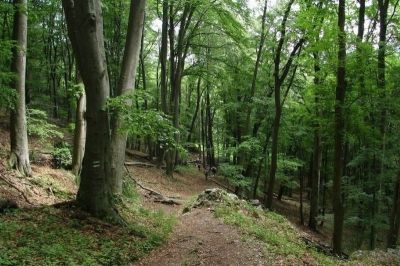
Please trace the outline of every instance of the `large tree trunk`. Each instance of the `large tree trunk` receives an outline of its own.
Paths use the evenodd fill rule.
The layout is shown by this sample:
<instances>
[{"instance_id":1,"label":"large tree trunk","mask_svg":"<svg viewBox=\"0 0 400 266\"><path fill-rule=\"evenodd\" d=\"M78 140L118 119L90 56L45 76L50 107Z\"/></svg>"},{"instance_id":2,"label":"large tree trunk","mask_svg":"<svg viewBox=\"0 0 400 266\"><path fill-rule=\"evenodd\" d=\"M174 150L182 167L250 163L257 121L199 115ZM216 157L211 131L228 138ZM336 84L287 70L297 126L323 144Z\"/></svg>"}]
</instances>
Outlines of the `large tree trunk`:
<instances>
[{"instance_id":1,"label":"large tree trunk","mask_svg":"<svg viewBox=\"0 0 400 266\"><path fill-rule=\"evenodd\" d=\"M11 167L18 170L23 176L31 176L31 170L29 158L28 141L27 132L25 99L26 63L27 37L27 0L14 0L14 9L15 7L13 34L13 38L16 43L16 45L13 50L12 71L16 74L16 78L12 85L18 95L18 99L16 103L15 108L10 111L10 132L11 146L10 163Z\"/></svg>"},{"instance_id":2,"label":"large tree trunk","mask_svg":"<svg viewBox=\"0 0 400 266\"><path fill-rule=\"evenodd\" d=\"M333 250L335 254L341 255L342 250L342 237L343 233L344 211L341 187L341 183L344 165L344 149L345 127L344 108L346 88L346 83L345 79L346 75L346 70L345 66L346 62L346 48L345 25L345 0L339 0L338 25L339 29L338 40L338 44L339 48L338 53L337 82L335 112L335 142L334 165L334 175L332 193L332 203L334 214Z\"/></svg>"},{"instance_id":3,"label":"large tree trunk","mask_svg":"<svg viewBox=\"0 0 400 266\"><path fill-rule=\"evenodd\" d=\"M128 94L132 92L135 82L136 74L136 70L139 63L139 56L143 31L144 16L146 0L132 0L131 3L127 36L119 81L115 96L120 96ZM115 114L112 123L112 134L110 152L110 179L113 193L122 193L122 179L124 171L125 152L127 139L127 134L119 131L123 122L121 117L117 114ZM132 105L129 101L127 104Z\"/></svg>"},{"instance_id":4,"label":"large tree trunk","mask_svg":"<svg viewBox=\"0 0 400 266\"><path fill-rule=\"evenodd\" d=\"M101 2L97 0L76 1L72 0L63 0L63 5L65 12L70 40L77 60L77 65L84 84L87 98L88 99L86 116L87 122L87 138L81 176L81 180L77 198L78 204L85 210L98 217L116 217L112 201L112 194L110 186L110 181L107 176L108 172L109 132L109 118L105 106L109 96L110 88L105 56L103 29L103 21L101 7Z\"/></svg>"}]
</instances>

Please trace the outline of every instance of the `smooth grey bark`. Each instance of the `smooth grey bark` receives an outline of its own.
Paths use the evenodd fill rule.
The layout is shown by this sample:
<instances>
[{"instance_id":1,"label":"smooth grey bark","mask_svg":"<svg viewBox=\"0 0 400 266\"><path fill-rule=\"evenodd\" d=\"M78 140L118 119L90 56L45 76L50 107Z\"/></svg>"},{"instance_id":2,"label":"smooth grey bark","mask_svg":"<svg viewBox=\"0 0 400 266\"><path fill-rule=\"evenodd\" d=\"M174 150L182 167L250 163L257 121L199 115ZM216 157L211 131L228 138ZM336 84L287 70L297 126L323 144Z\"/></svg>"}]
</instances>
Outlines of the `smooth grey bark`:
<instances>
[{"instance_id":1,"label":"smooth grey bark","mask_svg":"<svg viewBox=\"0 0 400 266\"><path fill-rule=\"evenodd\" d=\"M81 172L82 168L82 164L85 152L86 132L86 122L85 118L86 108L86 96L84 92L82 92L77 101L76 114L75 124L74 137L72 164L72 172L75 176L79 176Z\"/></svg>"},{"instance_id":2,"label":"smooth grey bark","mask_svg":"<svg viewBox=\"0 0 400 266\"><path fill-rule=\"evenodd\" d=\"M105 55L103 29L103 20L101 6L101 1L97 0L63 0L63 6L66 17L69 35L75 56L77 61L77 65L83 81L87 98L87 110L86 114L87 126L87 137L81 175L81 180L77 197L77 201L80 207L98 217L104 218L108 217L116 218L117 216L112 204L112 193L108 176L108 155L110 142L109 127L109 117L106 108L106 103L109 96L110 88Z\"/></svg>"},{"instance_id":3,"label":"smooth grey bark","mask_svg":"<svg viewBox=\"0 0 400 266\"><path fill-rule=\"evenodd\" d=\"M146 0L132 0L131 2L127 36L119 81L115 96L120 96L128 94L133 91L136 77L136 72L139 62L139 58L143 29ZM122 193L122 181L124 170L125 152L127 140L127 134L119 132L123 122L121 117L117 114L114 115L111 128L112 133L110 151L110 179L113 193ZM129 101L127 104L132 105Z\"/></svg>"},{"instance_id":4,"label":"smooth grey bark","mask_svg":"<svg viewBox=\"0 0 400 266\"><path fill-rule=\"evenodd\" d=\"M17 75L12 85L16 92L18 97L15 107L10 111L10 137L11 143L10 166L18 171L25 176L30 176L32 172L31 170L29 158L28 142L26 118L25 94L26 72L26 61L27 39L27 0L14 0L14 10L15 8L13 31L13 39L17 45L13 48L12 71Z\"/></svg>"}]
</instances>

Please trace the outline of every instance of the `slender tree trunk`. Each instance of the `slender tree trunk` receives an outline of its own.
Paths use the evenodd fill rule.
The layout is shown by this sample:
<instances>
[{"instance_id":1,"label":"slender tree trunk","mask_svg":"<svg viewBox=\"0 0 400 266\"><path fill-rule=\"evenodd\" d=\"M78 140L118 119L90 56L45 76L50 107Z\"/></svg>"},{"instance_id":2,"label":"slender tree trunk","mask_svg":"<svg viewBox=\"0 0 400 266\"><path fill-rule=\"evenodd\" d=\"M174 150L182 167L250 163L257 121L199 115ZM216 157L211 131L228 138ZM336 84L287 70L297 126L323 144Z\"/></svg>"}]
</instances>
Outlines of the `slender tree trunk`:
<instances>
[{"instance_id":1,"label":"slender tree trunk","mask_svg":"<svg viewBox=\"0 0 400 266\"><path fill-rule=\"evenodd\" d=\"M213 135L213 121L211 112L210 93L210 85L211 84L207 83L206 96L206 119L207 129L206 136L207 156L208 158L207 163L209 167L211 167L215 166L215 156L214 152Z\"/></svg>"},{"instance_id":2,"label":"slender tree trunk","mask_svg":"<svg viewBox=\"0 0 400 266\"><path fill-rule=\"evenodd\" d=\"M169 5L169 27L168 31L170 46L170 81L171 93L169 111L170 115L174 113L173 105L174 107L175 89L176 88L175 81L175 73L176 69L175 64L175 38L174 13L174 7L172 1ZM175 153L173 150L169 149L166 155L166 176L173 176L174 168L174 163Z\"/></svg>"},{"instance_id":3,"label":"slender tree trunk","mask_svg":"<svg viewBox=\"0 0 400 266\"><path fill-rule=\"evenodd\" d=\"M125 95L131 93L135 83L136 75L136 70L139 63L139 56L143 31L144 16L146 0L131 0L130 12L128 26L127 39L125 45L124 53L120 76L118 86L116 92L116 96ZM110 179L113 193L122 194L122 181L124 170L125 153L127 138L127 134L119 131L123 123L122 118L117 114L114 115L112 123L112 132L110 152ZM129 102L126 104L130 105L133 103Z\"/></svg>"},{"instance_id":4,"label":"slender tree trunk","mask_svg":"<svg viewBox=\"0 0 400 266\"><path fill-rule=\"evenodd\" d=\"M341 183L344 165L344 150L345 126L344 110L346 87L346 70L345 66L346 62L346 47L345 24L345 0L339 0L338 25L339 29L338 42L339 49L338 54L337 81L335 112L335 142L334 165L334 175L332 193L332 203L334 214L333 250L335 254L341 255L342 250L342 237L343 233L344 211L341 187Z\"/></svg>"},{"instance_id":5,"label":"slender tree trunk","mask_svg":"<svg viewBox=\"0 0 400 266\"><path fill-rule=\"evenodd\" d=\"M13 39L16 43L16 45L13 49L12 70L16 75L16 78L12 85L18 95L18 99L16 103L15 108L10 111L10 132L11 146L10 163L11 167L19 171L23 176L31 176L31 170L29 158L28 141L26 120L25 93L26 69L27 34L27 0L14 0L14 6L15 12L14 16Z\"/></svg>"},{"instance_id":6,"label":"slender tree trunk","mask_svg":"<svg viewBox=\"0 0 400 266\"><path fill-rule=\"evenodd\" d=\"M311 181L310 213L309 218L309 228L314 231L317 231L317 221L319 198L320 176L321 171L322 155L322 145L319 122L315 122L314 129L314 142L313 163ZM320 72L319 57L318 53L314 53L314 62L315 60L314 69L315 74L314 83L315 87L317 88L321 85ZM318 92L315 98L315 112L317 121L321 116L319 104L319 100L320 96Z\"/></svg>"},{"instance_id":7,"label":"slender tree trunk","mask_svg":"<svg viewBox=\"0 0 400 266\"><path fill-rule=\"evenodd\" d=\"M72 163L72 173L76 176L80 176L82 168L82 164L85 152L86 134L86 122L85 118L86 106L86 96L83 90L80 95L77 103L76 112L75 126L74 137L73 154ZM82 82L80 75L77 70L77 77L78 84Z\"/></svg>"},{"instance_id":8,"label":"slender tree trunk","mask_svg":"<svg viewBox=\"0 0 400 266\"><path fill-rule=\"evenodd\" d=\"M294 0L290 0L288 3L281 23L280 36L274 59L274 80L275 116L273 124L272 137L271 163L269 171L269 179L267 195L265 203L266 208L272 209L273 195L276 175L278 158L279 132L282 113L282 106L283 104L281 94L281 88L291 69L294 59L300 52L305 40L302 37L297 44L293 48L286 63L281 70L281 61L282 51L286 38L286 25ZM291 86L289 84L287 90L284 96L284 100ZM296 71L297 67L293 71L293 78Z\"/></svg>"},{"instance_id":9,"label":"slender tree trunk","mask_svg":"<svg viewBox=\"0 0 400 266\"><path fill-rule=\"evenodd\" d=\"M392 207L391 214L389 222L390 227L388 233L388 238L387 247L395 249L397 245L400 226L400 173L398 173L396 182L395 183L393 201L393 205Z\"/></svg>"},{"instance_id":10,"label":"slender tree trunk","mask_svg":"<svg viewBox=\"0 0 400 266\"><path fill-rule=\"evenodd\" d=\"M303 200L304 182L304 167L301 167L300 172L299 170L300 182L300 200L299 198L300 204L299 210L300 212L300 221L301 225L304 225L304 221Z\"/></svg>"},{"instance_id":11,"label":"slender tree trunk","mask_svg":"<svg viewBox=\"0 0 400 266\"><path fill-rule=\"evenodd\" d=\"M252 99L255 95L256 90L257 80L259 69L261 62L264 46L266 38L265 30L266 28L267 10L268 6L268 0L265 0L263 11L263 13L261 23L261 33L260 40L257 51L257 55L253 73L251 88L250 92L250 96L248 100L249 103L252 103ZM250 119L252 108L251 106L250 109L247 113L246 116L246 122L245 128L247 134L250 130Z\"/></svg>"},{"instance_id":12,"label":"slender tree trunk","mask_svg":"<svg viewBox=\"0 0 400 266\"><path fill-rule=\"evenodd\" d=\"M189 130L187 142L191 142L192 133L193 133L195 125L199 111L200 107L201 97L201 90L200 92L201 84L201 77L198 78L198 79L196 91L197 91L196 107L195 112L192 119L191 125Z\"/></svg>"},{"instance_id":13,"label":"slender tree trunk","mask_svg":"<svg viewBox=\"0 0 400 266\"><path fill-rule=\"evenodd\" d=\"M164 114L168 114L168 108L167 101L168 89L167 74L168 76L167 68L168 46L168 35L169 5L168 0L163 0L162 28L162 36L161 43L160 56L161 73L160 96L161 106L161 110ZM165 153L165 149L161 147L161 143L159 143L158 164L159 168L163 162Z\"/></svg>"}]
</instances>

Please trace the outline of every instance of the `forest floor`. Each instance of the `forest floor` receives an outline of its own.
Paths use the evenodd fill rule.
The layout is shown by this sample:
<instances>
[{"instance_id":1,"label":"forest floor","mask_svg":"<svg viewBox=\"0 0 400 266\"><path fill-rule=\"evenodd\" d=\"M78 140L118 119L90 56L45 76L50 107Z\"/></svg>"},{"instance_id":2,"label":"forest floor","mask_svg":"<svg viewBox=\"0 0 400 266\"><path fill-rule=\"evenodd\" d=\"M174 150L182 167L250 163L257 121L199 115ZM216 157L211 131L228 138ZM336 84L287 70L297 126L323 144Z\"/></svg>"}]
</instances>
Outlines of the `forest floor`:
<instances>
[{"instance_id":1,"label":"forest floor","mask_svg":"<svg viewBox=\"0 0 400 266\"><path fill-rule=\"evenodd\" d=\"M159 208L178 217L178 223L174 229L172 234L167 243L153 251L134 265L252 265L265 265L264 255L262 245L259 241L253 241L243 238L243 234L234 226L225 224L222 220L215 218L211 208L201 208L182 214L183 208L199 194L206 189L218 187L215 183L205 180L204 175L199 171L193 168L182 169L184 173L179 172L175 174L173 179L166 178L159 170L153 168L151 169L137 168L132 170L140 177L139 180L148 187L166 195L171 195L182 200L183 205L168 205L156 203L146 200L146 194L143 195L143 204L149 208L155 209Z\"/></svg>"},{"instance_id":2,"label":"forest floor","mask_svg":"<svg viewBox=\"0 0 400 266\"><path fill-rule=\"evenodd\" d=\"M33 177L21 178L8 169L6 161L9 141L7 130L0 123L0 200L9 200L19 207L15 210L0 209L0 265L172 265L337 265L341 264L362 265L399 265L400 261L382 252L367 254L361 252L355 260L343 261L316 250L330 240L325 234L315 234L298 225L298 206L295 200L288 198L275 204L276 210L289 218L254 207L244 201L230 202L221 202L217 205L191 209L183 214L183 210L195 202L199 194L208 189L219 187L215 182L205 180L204 174L193 166L179 167L173 178L166 177L163 170L151 167L127 166L131 176L126 181L128 189L124 191L123 214L129 224L128 228L121 228L96 219L74 207L72 203L77 191L76 180L68 171L60 169L52 169L46 150L38 143L33 142L32 161ZM156 201L152 192L134 186L134 181L181 204L164 204ZM141 158L128 158L128 161L139 160Z\"/></svg>"},{"instance_id":3,"label":"forest floor","mask_svg":"<svg viewBox=\"0 0 400 266\"><path fill-rule=\"evenodd\" d=\"M329 241L326 235L313 233L298 223L298 203L293 199L285 197L283 201L275 203L275 209L283 214L287 215L289 219L273 212L263 212L258 207L256 211L246 203L240 208L225 205L196 208L188 212L183 211L195 200L199 194L207 189L221 187L210 180L206 181L202 172L192 167L181 167L173 178L166 178L161 169L153 168L130 167L130 172L134 174L134 178L146 187L165 195L181 201L183 205L170 205L162 204L152 201L148 191L140 190L142 195L142 204L147 208L155 210L161 210L177 217L177 223L166 243L151 252L132 265L260 265L398 265L398 261L396 261L385 253L367 254L360 252L358 256L350 260L341 260L328 254L329 248L325 242ZM222 184L223 180L219 179L217 183ZM321 247L326 249L321 251Z\"/></svg>"}]
</instances>

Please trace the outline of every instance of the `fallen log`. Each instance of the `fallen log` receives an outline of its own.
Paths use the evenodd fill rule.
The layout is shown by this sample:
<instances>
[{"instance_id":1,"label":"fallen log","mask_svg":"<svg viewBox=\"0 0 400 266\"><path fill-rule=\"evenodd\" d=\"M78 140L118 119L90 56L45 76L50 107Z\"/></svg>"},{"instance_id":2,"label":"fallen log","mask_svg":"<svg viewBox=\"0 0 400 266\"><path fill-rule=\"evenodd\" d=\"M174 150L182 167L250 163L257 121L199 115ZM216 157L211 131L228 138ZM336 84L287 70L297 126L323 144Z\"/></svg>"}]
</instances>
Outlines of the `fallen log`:
<instances>
[{"instance_id":1,"label":"fallen log","mask_svg":"<svg viewBox=\"0 0 400 266\"><path fill-rule=\"evenodd\" d=\"M128 166L146 167L149 168L156 167L156 165L148 163L140 162L136 161L132 161L130 162L125 162L125 165Z\"/></svg>"},{"instance_id":2,"label":"fallen log","mask_svg":"<svg viewBox=\"0 0 400 266\"><path fill-rule=\"evenodd\" d=\"M182 203L181 202L174 199L174 197L169 197L165 196L158 192L146 187L143 185L133 177L127 166L125 164L125 168L129 176L134 182L137 185L142 189L146 191L148 191L150 196L153 196L154 199L153 200L154 202L158 202L163 204L174 205L182 205Z\"/></svg>"}]
</instances>

